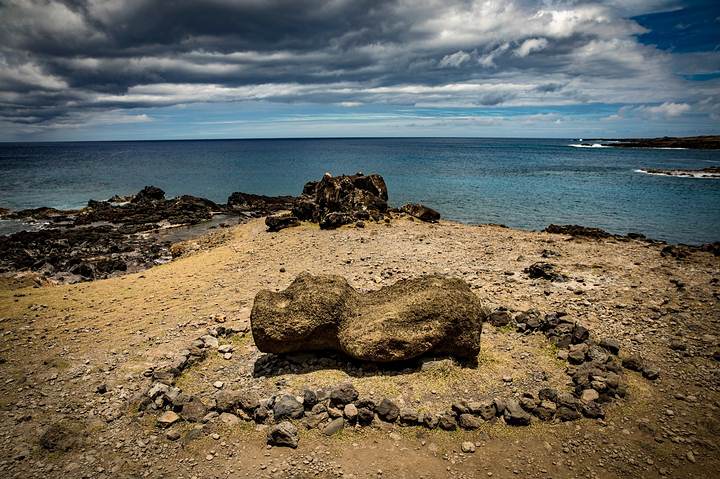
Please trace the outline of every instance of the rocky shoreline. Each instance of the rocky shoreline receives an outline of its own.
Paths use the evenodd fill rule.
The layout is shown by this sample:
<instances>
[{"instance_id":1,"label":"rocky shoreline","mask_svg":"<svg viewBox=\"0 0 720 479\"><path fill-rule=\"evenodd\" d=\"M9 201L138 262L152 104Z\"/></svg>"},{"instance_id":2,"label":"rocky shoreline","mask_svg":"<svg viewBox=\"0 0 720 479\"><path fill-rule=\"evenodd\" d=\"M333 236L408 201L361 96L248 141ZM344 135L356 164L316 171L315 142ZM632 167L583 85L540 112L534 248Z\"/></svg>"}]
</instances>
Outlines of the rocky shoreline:
<instances>
[{"instance_id":1,"label":"rocky shoreline","mask_svg":"<svg viewBox=\"0 0 720 479\"><path fill-rule=\"evenodd\" d=\"M189 251L181 242L197 239L212 231L263 216L269 232L300 225L301 221L318 223L321 229L332 229L347 225L362 229L367 221L390 223L394 218L410 217L433 224L440 219L440 213L422 204L407 204L399 208L389 208L387 188L381 175L358 175L333 177L327 173L320 181L308 181L299 197L287 196L274 197L236 192L231 194L225 205L189 195L166 199L163 190L153 186L146 187L135 195L114 197L106 201L90 200L85 208L77 210L60 210L45 207L26 210L0 212L0 218L33 222L42 221L48 224L42 228L0 236L0 274L28 273L36 283L73 283L105 278L140 271L171 260ZM612 234L598 228L552 224L543 231L580 238L630 240L639 240L654 244L667 243L650 239L639 233ZM694 251L707 251L720 256L720 242L696 246L688 245L666 245L662 253L683 258Z\"/></svg>"},{"instance_id":2,"label":"rocky shoreline","mask_svg":"<svg viewBox=\"0 0 720 479\"><path fill-rule=\"evenodd\" d=\"M640 172L653 175L698 178L720 178L720 167L706 167L708 168L696 169L666 169L648 168L637 170Z\"/></svg>"},{"instance_id":3,"label":"rocky shoreline","mask_svg":"<svg viewBox=\"0 0 720 479\"><path fill-rule=\"evenodd\" d=\"M105 278L129 272L135 272L170 261L174 257L173 242L167 239L169 229L175 232L175 240L185 240L199 237L212 229L230 226L231 221L235 223L291 207L293 199L289 197L272 198L233 192L226 204L220 205L206 199L185 195L166 200L164 190L149 185L136 194L124 197L116 196L106 201L89 200L86 207L78 210L60 210L45 207L4 213L0 219L22 220L29 222L45 222L47 226L36 230L23 231L0 237L0 273L28 272L36 275L37 280L58 283L71 283Z\"/></svg>"},{"instance_id":4,"label":"rocky shoreline","mask_svg":"<svg viewBox=\"0 0 720 479\"><path fill-rule=\"evenodd\" d=\"M275 231L307 221L318 223L322 229L331 229L352 223L359 227L366 221L383 221L401 210L389 208L387 188L381 175L357 175L333 177L327 173L321 180L307 183L300 197L286 196L273 197L239 192L232 193L225 204L218 204L208 199L185 195L166 200L164 191L154 186L147 186L135 195L113 197L106 201L89 200L86 207L78 210L61 210L45 207L16 211L0 210L0 219L47 223L45 227L0 236L0 273L30 272L38 282L71 283L94 280L142 270L169 261L186 250L182 247L173 248L173 243L198 238L212 229L228 227L231 223L241 223L251 218L265 217L269 231ZM404 205L404 211L424 221L437 221L441 215L424 205ZM174 235L166 234L170 230L176 231ZM281 210L288 213L278 215Z\"/></svg>"}]
</instances>

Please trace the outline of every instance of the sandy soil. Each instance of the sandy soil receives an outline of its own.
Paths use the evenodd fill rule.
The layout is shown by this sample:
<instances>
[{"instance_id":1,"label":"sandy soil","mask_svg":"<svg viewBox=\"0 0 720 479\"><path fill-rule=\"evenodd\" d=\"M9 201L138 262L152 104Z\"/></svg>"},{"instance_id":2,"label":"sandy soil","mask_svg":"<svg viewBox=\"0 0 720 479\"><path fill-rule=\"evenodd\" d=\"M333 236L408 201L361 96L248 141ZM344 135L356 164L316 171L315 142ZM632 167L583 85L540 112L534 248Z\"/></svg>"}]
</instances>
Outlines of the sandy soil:
<instances>
[{"instance_id":1,"label":"sandy soil","mask_svg":"<svg viewBox=\"0 0 720 479\"><path fill-rule=\"evenodd\" d=\"M1 477L526 477L713 477L720 466L720 397L717 359L720 291L720 259L708 253L694 253L682 260L660 256L660 246L634 241L571 239L565 236L445 222L432 226L400 217L389 223L322 231L312 224L266 234L262 220L254 220L183 248L187 256L140 273L77 285L36 287L21 280L5 280L0 288L0 471ZM512 310L564 311L591 329L594 336L617 338L624 354L638 353L661 370L660 380L649 381L632 372L626 373L631 395L607 408L607 419L553 424L540 422L524 428L488 424L476 431L443 432L378 424L371 428L348 429L331 438L303 428L298 449L267 448L263 428L250 422L230 427L216 420L199 427L180 424L181 440L171 442L155 424L157 413L138 413L134 405L151 381L142 372L187 345L224 317L223 325L241 329L248 326L253 297L259 289L283 289L301 272L343 274L356 289L369 290L423 273L439 273L464 278L490 307L504 306ZM230 361L214 354L184 373L178 384L197 395L212 395L214 382L271 393L351 380L364 396L385 397L422 409L446 408L451 400L509 395L550 385L568 388L565 364L541 335L522 336L511 329L486 326L477 370L442 361L424 367L368 372L339 358L322 367L304 367L303 358L288 362L268 377L253 375L253 367L264 355L255 348L249 333L232 338L235 350ZM67 451L48 452L39 445L40 434L57 422L74 431L79 444ZM571 279L563 284L529 279L522 269L540 260L553 263ZM476 453L462 454L460 444L468 440L478 444ZM96 391L104 383L107 393Z\"/></svg>"}]
</instances>

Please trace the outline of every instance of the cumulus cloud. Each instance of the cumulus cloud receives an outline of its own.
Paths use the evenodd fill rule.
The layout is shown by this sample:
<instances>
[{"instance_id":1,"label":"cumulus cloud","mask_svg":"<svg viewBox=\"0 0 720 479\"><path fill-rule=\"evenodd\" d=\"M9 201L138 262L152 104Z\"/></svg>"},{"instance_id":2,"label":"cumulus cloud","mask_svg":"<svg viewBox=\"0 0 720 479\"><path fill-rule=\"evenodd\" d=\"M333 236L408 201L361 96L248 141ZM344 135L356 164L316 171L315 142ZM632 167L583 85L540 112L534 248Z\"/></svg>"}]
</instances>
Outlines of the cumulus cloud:
<instances>
[{"instance_id":1,"label":"cumulus cloud","mask_svg":"<svg viewBox=\"0 0 720 479\"><path fill-rule=\"evenodd\" d=\"M665 102L660 105L648 107L643 107L643 111L652 116L656 116L668 118L676 117L690 111L690 105L683 103Z\"/></svg>"},{"instance_id":2,"label":"cumulus cloud","mask_svg":"<svg viewBox=\"0 0 720 479\"><path fill-rule=\"evenodd\" d=\"M547 47L548 41L544 38L533 38L524 41L514 52L515 55L522 58L527 57L531 53L543 50Z\"/></svg>"},{"instance_id":3,"label":"cumulus cloud","mask_svg":"<svg viewBox=\"0 0 720 479\"><path fill-rule=\"evenodd\" d=\"M672 119L683 115L691 111L692 107L686 103L665 102L657 105L646 105L624 106L619 109L617 113L604 118L607 120L617 120L641 117L649 119Z\"/></svg>"},{"instance_id":4,"label":"cumulus cloud","mask_svg":"<svg viewBox=\"0 0 720 479\"><path fill-rule=\"evenodd\" d=\"M471 59L471 55L461 50L449 55L443 57L440 62L440 67L449 67L458 68Z\"/></svg>"},{"instance_id":5,"label":"cumulus cloud","mask_svg":"<svg viewBox=\"0 0 720 479\"><path fill-rule=\"evenodd\" d=\"M132 109L169 107L196 103L253 101L354 106L370 104L418 106L527 106L590 103L628 103L645 106L647 115L670 118L687 113L690 106L718 93L716 82L697 86L676 75L680 57L640 43L637 36L648 31L631 16L678 7L676 1L642 0L591 2L580 0L544 1L520 0L265 0L261 1L181 0L166 8L152 0L6 0L0 3L0 120L5 125L79 125L79 118L138 118ZM690 70L709 63L698 56L680 62ZM710 60L717 63L720 54L709 51ZM126 116L110 112L127 111Z\"/></svg>"}]
</instances>

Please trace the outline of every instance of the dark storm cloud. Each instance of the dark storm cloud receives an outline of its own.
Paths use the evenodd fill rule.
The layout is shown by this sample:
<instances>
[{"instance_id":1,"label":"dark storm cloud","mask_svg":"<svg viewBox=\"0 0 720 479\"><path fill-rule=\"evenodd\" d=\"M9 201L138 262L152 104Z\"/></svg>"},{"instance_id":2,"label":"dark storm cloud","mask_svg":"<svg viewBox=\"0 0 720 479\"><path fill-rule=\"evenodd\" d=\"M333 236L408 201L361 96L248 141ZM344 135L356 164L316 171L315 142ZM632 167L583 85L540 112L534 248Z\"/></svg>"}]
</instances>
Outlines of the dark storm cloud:
<instances>
[{"instance_id":1,"label":"dark storm cloud","mask_svg":"<svg viewBox=\"0 0 720 479\"><path fill-rule=\"evenodd\" d=\"M672 73L672 55L638 43L636 36L647 31L628 17L668 8L677 2L645 0L596 2L567 1L563 2L442 0L207 0L203 1L111 0L5 0L0 2L0 120L17 124L54 124L74 115L191 103L255 100L283 102L469 105L527 105L597 101L657 102L683 99L694 94Z\"/></svg>"}]
</instances>

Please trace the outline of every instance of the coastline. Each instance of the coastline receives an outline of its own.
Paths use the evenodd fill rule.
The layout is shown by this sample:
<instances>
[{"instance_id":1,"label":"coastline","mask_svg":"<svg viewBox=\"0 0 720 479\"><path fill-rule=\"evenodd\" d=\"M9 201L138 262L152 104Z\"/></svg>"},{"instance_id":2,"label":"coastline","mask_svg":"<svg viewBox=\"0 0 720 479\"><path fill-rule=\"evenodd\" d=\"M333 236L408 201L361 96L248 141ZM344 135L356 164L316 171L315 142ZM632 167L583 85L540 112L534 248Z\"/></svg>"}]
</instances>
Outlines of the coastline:
<instances>
[{"instance_id":1,"label":"coastline","mask_svg":"<svg viewBox=\"0 0 720 479\"><path fill-rule=\"evenodd\" d=\"M110 245L115 249L124 244L134 258L120 262L116 253L107 252L104 256L98 257L97 248L84 254L96 265L99 258L103 263L91 272L74 262L66 267L49 268L42 257L36 258L35 266L16 266L6 261L4 271L0 273L0 277L22 277L37 284L64 284L112 277L144 271L155 266L167 263L192 252L222 243L228 235L224 232L234 224L241 224L255 217L266 218L267 211L289 214L288 197L256 197L260 199L240 212L241 208L212 212L209 217L195 222L171 223L165 220L148 228L132 229L126 238L113 236L115 242ZM442 220L445 224L471 227L494 226L518 232L544 232L567 236L571 239L594 240L637 241L662 247L665 255L686 256L694 252L709 252L716 255L720 255L720 242L697 244L670 243L662 240L655 240L635 231L623 234L611 233L598 228L579 225L559 225L551 224L542 230L514 228L501 224L469 224L451 220ZM0 253L7 254L14 238L24 243L57 231L49 220L43 226L0 237ZM75 226L64 222L66 229L53 242L60 240L68 235L92 238L102 241L114 230L108 230L103 223ZM394 207L387 215L387 221L407 220L411 215ZM52 214L67 219L66 212L75 216L82 210L64 211L54 210ZM57 260L59 255L55 248L50 253ZM359 226L350 225L343 228L356 228ZM270 228L268 234L274 231Z\"/></svg>"}]
</instances>

